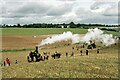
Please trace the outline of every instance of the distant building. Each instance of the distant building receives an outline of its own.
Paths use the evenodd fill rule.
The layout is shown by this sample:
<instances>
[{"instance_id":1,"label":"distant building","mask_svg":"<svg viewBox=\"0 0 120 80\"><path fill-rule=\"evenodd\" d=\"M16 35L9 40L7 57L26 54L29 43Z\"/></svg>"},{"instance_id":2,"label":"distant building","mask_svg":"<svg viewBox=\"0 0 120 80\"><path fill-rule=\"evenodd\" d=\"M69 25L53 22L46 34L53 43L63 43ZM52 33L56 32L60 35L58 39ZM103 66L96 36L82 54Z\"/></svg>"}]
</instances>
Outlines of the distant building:
<instances>
[{"instance_id":1,"label":"distant building","mask_svg":"<svg viewBox=\"0 0 120 80\"><path fill-rule=\"evenodd\" d=\"M67 25L67 28L70 28L70 25Z\"/></svg>"},{"instance_id":2,"label":"distant building","mask_svg":"<svg viewBox=\"0 0 120 80\"><path fill-rule=\"evenodd\" d=\"M62 28L70 28L70 25L67 25L66 27L62 25L59 26Z\"/></svg>"},{"instance_id":3,"label":"distant building","mask_svg":"<svg viewBox=\"0 0 120 80\"><path fill-rule=\"evenodd\" d=\"M61 28L64 28L63 24L62 26L61 24Z\"/></svg>"}]
</instances>

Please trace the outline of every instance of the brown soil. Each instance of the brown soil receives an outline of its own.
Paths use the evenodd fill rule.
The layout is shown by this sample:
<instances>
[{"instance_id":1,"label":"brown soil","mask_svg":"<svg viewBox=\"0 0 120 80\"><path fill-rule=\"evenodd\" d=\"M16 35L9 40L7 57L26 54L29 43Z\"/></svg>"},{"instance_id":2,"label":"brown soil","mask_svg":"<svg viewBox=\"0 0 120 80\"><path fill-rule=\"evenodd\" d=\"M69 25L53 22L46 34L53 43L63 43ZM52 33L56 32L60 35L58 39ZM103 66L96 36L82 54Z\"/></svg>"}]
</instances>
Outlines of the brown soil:
<instances>
[{"instance_id":1,"label":"brown soil","mask_svg":"<svg viewBox=\"0 0 120 80\"><path fill-rule=\"evenodd\" d=\"M3 42L1 43L0 43L0 47L2 47L2 50L11 50L18 49L16 50L21 49L35 48L36 44L37 46L38 44L39 43L44 39L53 35L45 35L35 36L37 37L33 36L28 36L14 35L4 35L0 36L0 42ZM54 43L56 44L42 46L42 47L46 47L46 46L51 48L54 47L65 45L69 43L70 43L70 41L64 42L66 41L62 41L60 42ZM83 36L83 35L84 34L80 35Z\"/></svg>"},{"instance_id":2,"label":"brown soil","mask_svg":"<svg viewBox=\"0 0 120 80\"><path fill-rule=\"evenodd\" d=\"M47 37L48 37L48 35L46 36L35 36L37 37L31 36L20 36L16 35L18 36L14 35L3 35L2 38L2 50L9 49L9 50L16 49L21 49L32 48L36 45L43 39Z\"/></svg>"}]
</instances>

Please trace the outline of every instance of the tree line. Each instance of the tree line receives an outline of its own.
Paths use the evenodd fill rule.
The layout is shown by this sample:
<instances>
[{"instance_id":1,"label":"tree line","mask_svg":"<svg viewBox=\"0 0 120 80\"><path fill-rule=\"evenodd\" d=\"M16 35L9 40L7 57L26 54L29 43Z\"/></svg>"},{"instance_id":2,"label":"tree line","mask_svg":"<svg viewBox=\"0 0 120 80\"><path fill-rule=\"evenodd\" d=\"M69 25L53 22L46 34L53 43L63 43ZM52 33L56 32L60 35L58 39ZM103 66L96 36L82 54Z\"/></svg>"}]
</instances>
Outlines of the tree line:
<instances>
[{"instance_id":1,"label":"tree line","mask_svg":"<svg viewBox=\"0 0 120 80\"><path fill-rule=\"evenodd\" d=\"M103 27L101 26L105 27L103 26L108 27L117 27L117 25L111 25L97 24L81 24L79 23L75 24L74 22L70 22L69 24L64 23L60 24L56 24L50 23L51 24L44 23L40 23L26 24L22 25L20 24L12 25L8 25L6 24L0 25L2 28L86 28L86 29L90 27Z\"/></svg>"}]
</instances>

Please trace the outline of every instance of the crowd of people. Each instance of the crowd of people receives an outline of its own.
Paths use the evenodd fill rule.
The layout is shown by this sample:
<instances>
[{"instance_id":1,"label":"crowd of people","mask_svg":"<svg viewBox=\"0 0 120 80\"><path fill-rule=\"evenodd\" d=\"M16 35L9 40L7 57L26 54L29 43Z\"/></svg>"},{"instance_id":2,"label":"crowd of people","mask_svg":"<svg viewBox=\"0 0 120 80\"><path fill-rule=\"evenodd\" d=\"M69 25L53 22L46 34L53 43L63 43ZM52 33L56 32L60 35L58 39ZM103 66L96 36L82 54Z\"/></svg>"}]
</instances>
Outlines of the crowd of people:
<instances>
[{"instance_id":1,"label":"crowd of people","mask_svg":"<svg viewBox=\"0 0 120 80\"><path fill-rule=\"evenodd\" d=\"M37 61L37 59L40 61L40 60L48 60L50 55L50 52L47 52L45 51L43 52L43 56L41 56L41 54L39 54L39 52L38 52L38 47L36 47L36 50L33 52L31 52L27 58L28 59L28 62L34 62L34 57L36 57L36 61ZM75 47L76 46L72 47L72 52L70 53L67 52L65 53L66 57L69 57L70 54L70 57L71 57L75 55L75 52L74 51L76 49L77 51L79 51L79 55L81 55L81 56L85 54L85 55L89 55L89 50L87 49L83 51L83 49L80 48L85 48L85 44L82 44L81 46L77 46ZM3 63L1 63L1 66L11 66L11 62L10 59L7 57L6 60ZM54 54L51 55L51 56L53 59L60 58L61 55L61 53L58 53L56 50ZM98 53L100 53L100 49L97 49L96 51L98 55ZM18 61L16 59L15 64L18 64ZM85 51L85 53L84 54L83 53ZM36 55L33 55L33 54L36 54ZM38 54L40 55L38 56ZM38 59L40 57L40 59ZM31 57L31 56L33 56ZM32 58L30 59L30 58Z\"/></svg>"},{"instance_id":2,"label":"crowd of people","mask_svg":"<svg viewBox=\"0 0 120 80\"><path fill-rule=\"evenodd\" d=\"M11 62L9 58L7 57L3 62L2 64L1 62L1 66L11 66ZM19 61L15 60L15 64L19 63L17 62Z\"/></svg>"}]
</instances>

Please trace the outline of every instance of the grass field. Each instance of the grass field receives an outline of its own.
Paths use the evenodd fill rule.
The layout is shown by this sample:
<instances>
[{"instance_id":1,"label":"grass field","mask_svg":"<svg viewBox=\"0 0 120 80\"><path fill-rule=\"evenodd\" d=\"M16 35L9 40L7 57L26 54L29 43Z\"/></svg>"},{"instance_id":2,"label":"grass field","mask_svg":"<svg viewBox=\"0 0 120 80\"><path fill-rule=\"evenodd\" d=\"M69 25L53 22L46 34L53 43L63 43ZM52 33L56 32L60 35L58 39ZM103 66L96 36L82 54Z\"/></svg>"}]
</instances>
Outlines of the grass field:
<instances>
[{"instance_id":1,"label":"grass field","mask_svg":"<svg viewBox=\"0 0 120 80\"><path fill-rule=\"evenodd\" d=\"M87 30L85 29L72 29L68 28L64 29L58 28L46 28L48 29L44 28L6 28L8 29L5 28L3 29L2 30L2 34L5 35L3 34L8 35L6 34L15 35L13 34L20 35L40 35L53 34L59 34L65 31L72 31L74 33L83 34L87 32Z\"/></svg>"},{"instance_id":2,"label":"grass field","mask_svg":"<svg viewBox=\"0 0 120 80\"><path fill-rule=\"evenodd\" d=\"M52 54L56 51L60 52L62 55L63 56L59 59L55 59L55 60L50 57L49 60L32 63L28 63L26 58L30 51L34 51L35 45L37 44L43 39L54 34L63 33L61 32L67 31L71 31L74 33L80 34L82 35L86 33L87 31L87 29L69 29L71 28L66 29L54 28L53 29L49 28L24 28L6 28L2 29L2 50L4 50L4 52L2 54L2 64L6 57L9 57L11 61L11 66L2 66L2 77L5 78L118 78L118 63L119 65L118 56L118 44L116 45L112 45L108 47L106 47L102 45L99 43L97 43L97 48L95 49L89 50L89 54L87 57L85 54L86 46L85 48L81 48L77 51L75 48L74 50L71 48L79 45L79 44L72 45L72 44L69 46L65 46L63 45L69 42L62 42L56 43L49 45L43 46L45 47L38 51L42 54L43 54L43 51L46 51L51 53ZM117 35L117 32L107 31L104 32L107 33L112 33L113 35ZM75 53L75 56L71 57L70 56L72 51L76 52ZM80 56L79 53L80 50L83 50L83 56ZM97 54L96 51L99 47L101 53ZM69 57L67 57L66 59L65 54L67 52L69 53ZM18 64L15 64L15 60L18 60ZM33 37L34 35L38 37L35 38Z\"/></svg>"},{"instance_id":3,"label":"grass field","mask_svg":"<svg viewBox=\"0 0 120 80\"><path fill-rule=\"evenodd\" d=\"M62 33L66 31L70 31L74 33L75 34L85 34L87 31L87 29L73 28L2 28L4 29L0 29L2 30L2 34L5 35L41 35L54 34L58 34ZM118 35L118 32L109 31L105 31L105 33L116 35Z\"/></svg>"},{"instance_id":4,"label":"grass field","mask_svg":"<svg viewBox=\"0 0 120 80\"><path fill-rule=\"evenodd\" d=\"M26 78L118 78L118 52L118 45L113 45L109 47L102 48L99 46L97 46L97 48L101 48L99 54L96 53L96 49L89 50L89 56L86 56L85 53L85 48L79 50L83 50L83 56L81 56L79 55L79 51L75 50L72 50L72 46L76 47L75 46L77 45L72 45L70 46L66 46L54 48L48 48L40 50L41 55L43 52L44 51L50 51L52 55L55 51L61 52L62 56L60 59L55 59L49 58L49 60L45 61L38 62L32 63L28 63L26 59L26 57L30 51L11 52L6 52L6 54L3 54L3 60L5 60L5 57L9 57L11 60L11 65L10 67L6 66L7 67L2 67L3 77L6 78ZM74 57L70 57L72 51L76 52ZM66 58L65 55L66 50L69 54L69 57ZM15 60L18 60L18 64L15 64Z\"/></svg>"}]
</instances>

